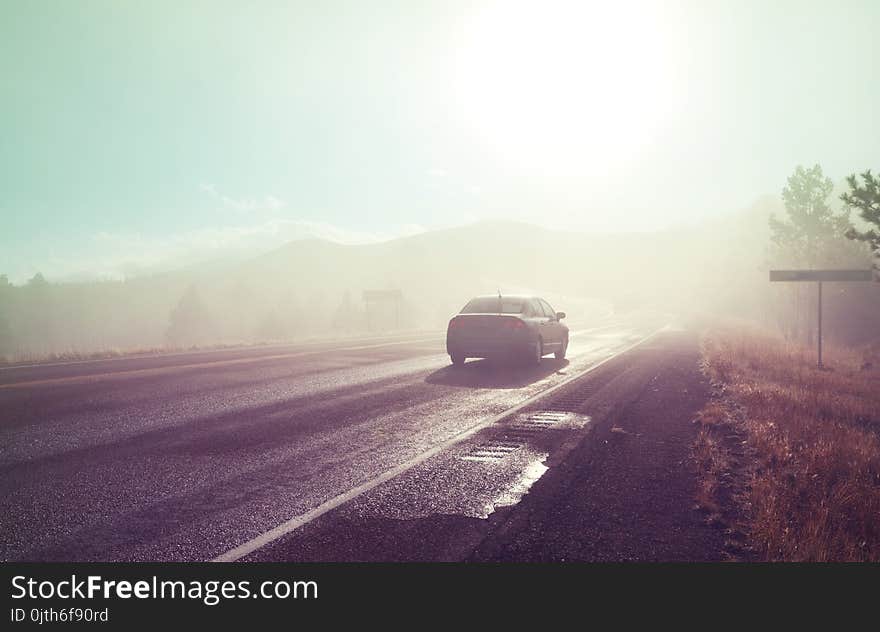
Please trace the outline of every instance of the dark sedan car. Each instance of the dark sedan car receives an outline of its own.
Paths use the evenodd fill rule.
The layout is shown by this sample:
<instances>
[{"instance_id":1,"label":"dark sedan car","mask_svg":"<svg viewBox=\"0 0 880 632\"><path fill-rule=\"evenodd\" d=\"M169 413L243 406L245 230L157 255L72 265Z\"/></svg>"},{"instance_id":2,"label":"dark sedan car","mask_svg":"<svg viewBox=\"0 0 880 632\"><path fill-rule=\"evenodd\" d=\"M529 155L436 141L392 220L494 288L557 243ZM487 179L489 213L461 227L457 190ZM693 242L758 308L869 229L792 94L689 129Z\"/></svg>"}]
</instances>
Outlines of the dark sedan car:
<instances>
[{"instance_id":1,"label":"dark sedan car","mask_svg":"<svg viewBox=\"0 0 880 632\"><path fill-rule=\"evenodd\" d=\"M542 356L552 353L560 360L565 358L569 337L568 327L560 321L565 317L565 312L557 312L542 298L531 296L505 296L495 295L477 297L468 302L457 316L451 319L448 326L446 346L453 364L460 365L468 358L521 358L534 365L540 364Z\"/></svg>"}]
</instances>

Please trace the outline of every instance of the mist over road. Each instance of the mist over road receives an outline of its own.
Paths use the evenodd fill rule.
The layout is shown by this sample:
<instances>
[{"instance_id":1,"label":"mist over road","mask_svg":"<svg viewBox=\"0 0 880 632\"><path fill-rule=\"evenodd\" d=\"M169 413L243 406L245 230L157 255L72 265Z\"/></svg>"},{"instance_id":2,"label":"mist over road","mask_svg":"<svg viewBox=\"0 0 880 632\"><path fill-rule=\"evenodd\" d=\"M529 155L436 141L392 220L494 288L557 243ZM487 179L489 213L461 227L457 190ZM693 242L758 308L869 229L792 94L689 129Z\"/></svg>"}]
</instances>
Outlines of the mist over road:
<instances>
[{"instance_id":1,"label":"mist over road","mask_svg":"<svg viewBox=\"0 0 880 632\"><path fill-rule=\"evenodd\" d=\"M209 560L425 452L485 419L493 417L631 345L662 323L657 318L621 319L573 328L567 361L545 358L539 368L504 367L474 360L459 368L451 368L441 332L90 362L5 368L0 371L0 522L3 560Z\"/></svg>"}]
</instances>

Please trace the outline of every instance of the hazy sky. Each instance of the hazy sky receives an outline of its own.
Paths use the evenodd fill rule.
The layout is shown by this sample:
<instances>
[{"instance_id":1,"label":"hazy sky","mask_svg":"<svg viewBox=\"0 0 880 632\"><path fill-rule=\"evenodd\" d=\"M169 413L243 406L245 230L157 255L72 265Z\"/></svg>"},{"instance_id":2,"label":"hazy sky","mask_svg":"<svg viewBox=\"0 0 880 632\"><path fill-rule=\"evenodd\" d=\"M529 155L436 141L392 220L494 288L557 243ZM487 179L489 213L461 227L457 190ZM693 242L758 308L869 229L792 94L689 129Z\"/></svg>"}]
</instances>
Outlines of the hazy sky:
<instances>
[{"instance_id":1,"label":"hazy sky","mask_svg":"<svg viewBox=\"0 0 880 632\"><path fill-rule=\"evenodd\" d=\"M85 274L112 275L224 253L269 247L288 239L315 234L343 241L364 241L499 216L561 227L607 231L659 228L742 208L764 193L777 194L795 165L819 162L835 180L868 167L880 169L880 89L877 74L880 1L865 1L519 2L436 1L208 2L49 2L4 0L0 5L0 122L0 270L19 282L39 269L56 278Z\"/></svg>"}]
</instances>

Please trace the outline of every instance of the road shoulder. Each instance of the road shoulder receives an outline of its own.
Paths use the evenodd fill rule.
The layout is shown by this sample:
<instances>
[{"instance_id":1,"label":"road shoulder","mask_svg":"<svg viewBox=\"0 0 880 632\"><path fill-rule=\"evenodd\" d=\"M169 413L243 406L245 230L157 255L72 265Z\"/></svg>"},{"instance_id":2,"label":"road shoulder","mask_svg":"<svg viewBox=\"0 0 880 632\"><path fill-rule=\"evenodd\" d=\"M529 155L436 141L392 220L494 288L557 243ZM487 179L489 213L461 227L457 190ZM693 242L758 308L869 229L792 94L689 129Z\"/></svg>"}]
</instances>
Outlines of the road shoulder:
<instances>
[{"instance_id":1,"label":"road shoulder","mask_svg":"<svg viewBox=\"0 0 880 632\"><path fill-rule=\"evenodd\" d=\"M592 417L593 432L580 443L559 466L551 468L509 516L488 534L468 559L483 561L713 561L723 559L724 534L697 510L693 501L698 478L692 448L698 430L692 420L710 396L709 384L699 369L699 343L695 332L675 331L662 334L618 361L626 365L582 404ZM579 388L590 389L589 378Z\"/></svg>"}]
</instances>

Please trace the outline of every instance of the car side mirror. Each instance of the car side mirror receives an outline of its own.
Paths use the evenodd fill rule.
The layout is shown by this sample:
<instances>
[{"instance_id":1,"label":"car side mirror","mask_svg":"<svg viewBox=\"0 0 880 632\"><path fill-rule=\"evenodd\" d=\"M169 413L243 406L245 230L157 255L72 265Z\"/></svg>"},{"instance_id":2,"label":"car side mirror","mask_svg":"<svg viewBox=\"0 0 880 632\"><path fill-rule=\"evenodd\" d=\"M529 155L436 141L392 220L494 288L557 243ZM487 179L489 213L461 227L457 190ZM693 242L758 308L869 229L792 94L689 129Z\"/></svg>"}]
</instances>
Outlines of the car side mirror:
<instances>
[{"instance_id":1,"label":"car side mirror","mask_svg":"<svg viewBox=\"0 0 880 632\"><path fill-rule=\"evenodd\" d=\"M561 320L565 318L566 317L566 313L564 312L557 312L556 315L557 320Z\"/></svg>"}]
</instances>

